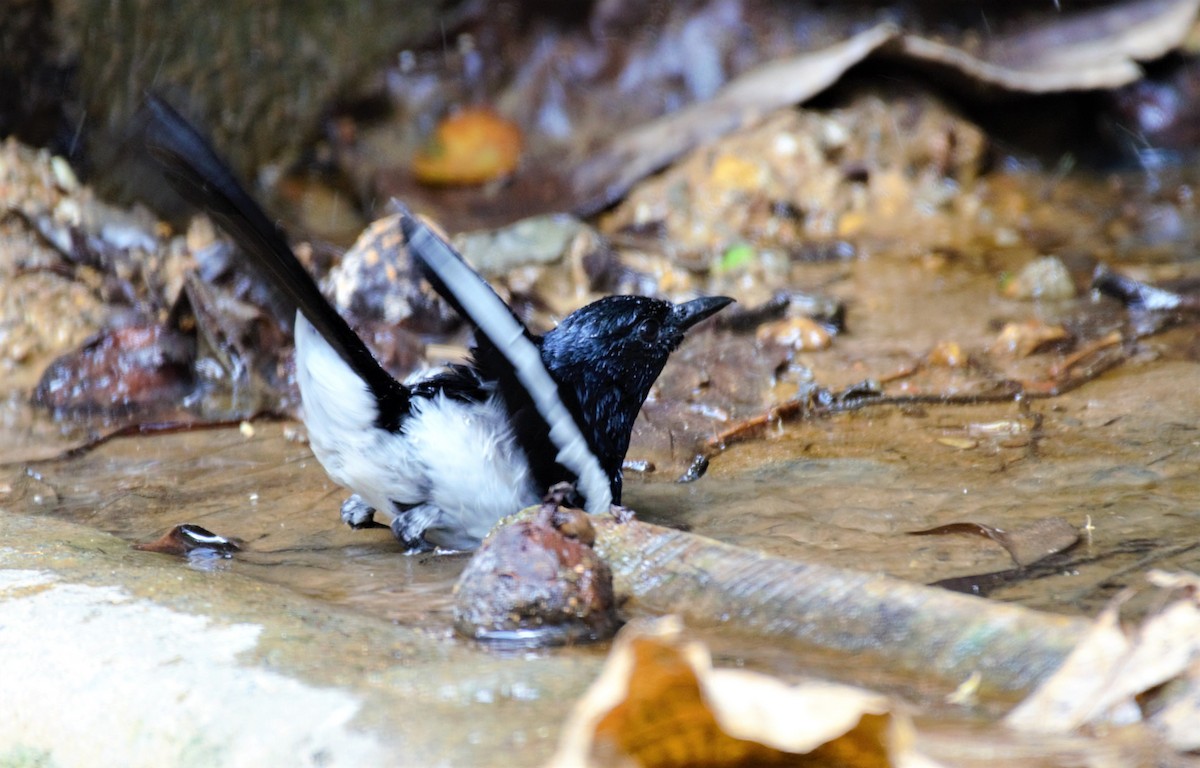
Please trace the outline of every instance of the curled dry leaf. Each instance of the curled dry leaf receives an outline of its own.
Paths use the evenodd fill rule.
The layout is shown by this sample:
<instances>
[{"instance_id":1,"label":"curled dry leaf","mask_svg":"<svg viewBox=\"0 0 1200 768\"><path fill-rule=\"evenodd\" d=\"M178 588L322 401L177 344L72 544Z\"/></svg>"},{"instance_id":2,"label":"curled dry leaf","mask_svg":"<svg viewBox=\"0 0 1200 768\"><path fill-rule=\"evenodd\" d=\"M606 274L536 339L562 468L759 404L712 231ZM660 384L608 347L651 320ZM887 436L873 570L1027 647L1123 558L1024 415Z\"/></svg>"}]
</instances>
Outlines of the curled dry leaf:
<instances>
[{"instance_id":1,"label":"curled dry leaf","mask_svg":"<svg viewBox=\"0 0 1200 768\"><path fill-rule=\"evenodd\" d=\"M898 752L911 743L912 726L905 716L894 713L886 696L848 687L822 683L790 685L763 675L742 670L713 670L709 652L699 643L682 640L679 621L671 618L630 625L620 633L600 677L574 707L552 766L634 764L642 766L795 764L788 756L807 755L819 765L885 766L901 762Z\"/></svg>"},{"instance_id":2,"label":"curled dry leaf","mask_svg":"<svg viewBox=\"0 0 1200 768\"><path fill-rule=\"evenodd\" d=\"M1138 62L1156 59L1184 43L1200 6L1198 0L1139 0L1117 3L1074 14L1063 14L1056 20L1006 35L993 35L977 50L969 51L961 47L913 35L905 35L887 51L956 71L980 84L1018 92L1037 93L1119 87L1143 76Z\"/></svg>"},{"instance_id":3,"label":"curled dry leaf","mask_svg":"<svg viewBox=\"0 0 1200 768\"><path fill-rule=\"evenodd\" d=\"M572 184L579 201L576 211L585 214L594 213L621 199L634 183L665 166L694 148L734 130L756 124L774 110L809 99L834 83L852 66L898 34L898 30L892 24L880 24L836 45L768 63L729 82L710 100L698 103L650 122L618 137L607 147L574 170Z\"/></svg>"},{"instance_id":4,"label":"curled dry leaf","mask_svg":"<svg viewBox=\"0 0 1200 768\"><path fill-rule=\"evenodd\" d=\"M992 346L992 353L1020 357L1027 357L1037 352L1043 351L1052 345L1069 341L1072 336L1060 325L1047 325L1034 320L1030 320L1022 323L1010 322L1003 327Z\"/></svg>"},{"instance_id":5,"label":"curled dry leaf","mask_svg":"<svg viewBox=\"0 0 1200 768\"><path fill-rule=\"evenodd\" d=\"M1059 670L1006 717L1006 725L1021 730L1044 733L1066 733L1086 725L1120 724L1142 720L1146 694L1157 691L1169 698L1151 719L1164 733L1171 746L1185 751L1200 748L1200 680L1196 671L1200 655L1200 608L1195 597L1196 576L1188 574L1176 579L1157 574L1152 582L1184 586L1185 597L1175 600L1130 632L1123 631L1118 622L1118 605L1107 607ZM1174 690L1164 684L1172 681L1183 683Z\"/></svg>"},{"instance_id":6,"label":"curled dry leaf","mask_svg":"<svg viewBox=\"0 0 1200 768\"><path fill-rule=\"evenodd\" d=\"M1080 535L1078 528L1062 518L1050 516L1010 530L973 522L962 522L952 523L925 530L910 532L910 535L939 535L961 533L974 534L988 538L1003 546L1018 566L1030 565L1048 556L1065 550L1077 543Z\"/></svg>"},{"instance_id":7,"label":"curled dry leaf","mask_svg":"<svg viewBox=\"0 0 1200 768\"><path fill-rule=\"evenodd\" d=\"M692 105L624 133L573 171L570 180L574 192L576 212L588 216L620 200L635 183L697 147L733 131L755 125L777 109L808 100L839 80L848 69L874 54L913 60L959 75L970 84L1025 93L1042 93L1119 87L1143 76L1138 62L1154 60L1183 45L1200 8L1200 0L1130 0L1076 13L1060 13L1049 22L1023 27L1014 33L990 35L985 44L970 40L958 44L904 33L891 23L879 24L833 46L766 63L728 82L712 99Z\"/></svg>"},{"instance_id":8,"label":"curled dry leaf","mask_svg":"<svg viewBox=\"0 0 1200 768\"><path fill-rule=\"evenodd\" d=\"M237 541L226 538L195 524L182 524L176 526L158 539L151 542L133 544L133 548L138 550L178 556L189 556L196 552L205 552L218 557L228 558L242 548Z\"/></svg>"}]
</instances>

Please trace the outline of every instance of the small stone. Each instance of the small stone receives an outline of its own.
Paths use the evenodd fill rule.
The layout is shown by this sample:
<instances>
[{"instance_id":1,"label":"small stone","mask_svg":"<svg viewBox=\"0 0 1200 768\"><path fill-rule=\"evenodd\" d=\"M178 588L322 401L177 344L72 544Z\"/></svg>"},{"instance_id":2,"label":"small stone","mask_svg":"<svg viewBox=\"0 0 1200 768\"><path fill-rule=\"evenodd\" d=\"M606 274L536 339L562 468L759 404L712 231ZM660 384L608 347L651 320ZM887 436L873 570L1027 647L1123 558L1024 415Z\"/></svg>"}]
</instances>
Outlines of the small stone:
<instances>
[{"instance_id":1,"label":"small stone","mask_svg":"<svg viewBox=\"0 0 1200 768\"><path fill-rule=\"evenodd\" d=\"M764 324L756 331L756 339L761 344L772 344L801 351L824 350L832 344L832 337L830 332L817 322L805 317L792 317Z\"/></svg>"},{"instance_id":2,"label":"small stone","mask_svg":"<svg viewBox=\"0 0 1200 768\"><path fill-rule=\"evenodd\" d=\"M928 363L934 366L952 368L963 367L966 363L966 356L958 343L951 341L939 341L927 356Z\"/></svg>"},{"instance_id":3,"label":"small stone","mask_svg":"<svg viewBox=\"0 0 1200 768\"><path fill-rule=\"evenodd\" d=\"M978 441L974 439L954 437L943 437L937 439L937 443L959 450L969 450L978 447Z\"/></svg>"},{"instance_id":4,"label":"small stone","mask_svg":"<svg viewBox=\"0 0 1200 768\"><path fill-rule=\"evenodd\" d=\"M60 156L53 156L50 162L56 185L64 192L69 193L74 193L80 190L80 184L70 165L65 159Z\"/></svg>"},{"instance_id":5,"label":"small stone","mask_svg":"<svg viewBox=\"0 0 1200 768\"><path fill-rule=\"evenodd\" d=\"M608 638L617 627L611 571L589 545L594 533L586 512L566 509L552 502L539 509L533 517L501 525L488 536L465 569L455 588L454 625L461 634L479 640L524 646L537 646L592 641Z\"/></svg>"},{"instance_id":6,"label":"small stone","mask_svg":"<svg viewBox=\"0 0 1200 768\"><path fill-rule=\"evenodd\" d=\"M1002 292L1006 298L1022 300L1057 300L1073 298L1076 294L1076 288L1068 270L1057 257L1050 256L1034 260L1026 265L1017 276L1005 285Z\"/></svg>"}]
</instances>

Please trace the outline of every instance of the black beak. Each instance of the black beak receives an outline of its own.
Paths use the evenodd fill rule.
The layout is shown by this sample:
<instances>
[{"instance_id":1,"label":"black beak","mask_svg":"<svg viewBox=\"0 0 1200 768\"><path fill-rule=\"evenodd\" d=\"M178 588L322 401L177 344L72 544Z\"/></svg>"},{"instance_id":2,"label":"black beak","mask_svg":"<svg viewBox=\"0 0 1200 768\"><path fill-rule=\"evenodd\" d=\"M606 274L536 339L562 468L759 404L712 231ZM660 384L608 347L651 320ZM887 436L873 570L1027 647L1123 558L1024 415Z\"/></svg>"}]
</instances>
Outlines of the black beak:
<instances>
[{"instance_id":1,"label":"black beak","mask_svg":"<svg viewBox=\"0 0 1200 768\"><path fill-rule=\"evenodd\" d=\"M672 311L672 321L680 331L685 331L724 308L736 300L729 297L717 296L700 298L676 305Z\"/></svg>"}]
</instances>

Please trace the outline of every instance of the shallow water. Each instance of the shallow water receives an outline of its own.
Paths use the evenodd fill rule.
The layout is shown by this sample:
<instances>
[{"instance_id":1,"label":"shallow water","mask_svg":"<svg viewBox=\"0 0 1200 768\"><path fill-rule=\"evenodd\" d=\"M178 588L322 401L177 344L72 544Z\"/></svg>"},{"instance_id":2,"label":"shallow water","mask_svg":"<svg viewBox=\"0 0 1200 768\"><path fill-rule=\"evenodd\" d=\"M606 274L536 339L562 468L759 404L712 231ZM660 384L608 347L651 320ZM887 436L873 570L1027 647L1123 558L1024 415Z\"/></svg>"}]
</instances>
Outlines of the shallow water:
<instances>
[{"instance_id":1,"label":"shallow water","mask_svg":"<svg viewBox=\"0 0 1200 768\"><path fill-rule=\"evenodd\" d=\"M1012 560L999 545L971 535L911 536L907 533L957 522L985 523L1008 529L1054 515L1085 529L1084 541L1062 560L1061 572L1030 581L1018 577L993 595L1056 611L1093 613L1115 588L1138 577L1131 565L1197 568L1200 554L1186 547L1200 534L1200 481L1194 472L1200 453L1194 415L1200 412L1200 387L1179 385L1198 378L1194 362L1162 360L1127 365L1067 395L1022 405L926 406L919 409L878 406L826 418L779 425L767 439L732 446L714 459L706 477L688 485L668 481L666 473L628 479L626 502L644 518L777 555L875 571L919 582L1012 569ZM466 556L402 555L387 529L351 531L337 517L344 491L329 481L292 424L259 422L249 435L236 428L202 429L183 433L115 439L76 459L7 467L5 507L14 511L59 516L138 542L155 538L177 524L192 523L244 542L244 551L231 560L196 565L229 569L383 618L446 632L452 587ZM971 425L1029 425L1035 413L1042 417L1036 440L979 440L967 450L938 440L971 433Z\"/></svg>"}]
</instances>

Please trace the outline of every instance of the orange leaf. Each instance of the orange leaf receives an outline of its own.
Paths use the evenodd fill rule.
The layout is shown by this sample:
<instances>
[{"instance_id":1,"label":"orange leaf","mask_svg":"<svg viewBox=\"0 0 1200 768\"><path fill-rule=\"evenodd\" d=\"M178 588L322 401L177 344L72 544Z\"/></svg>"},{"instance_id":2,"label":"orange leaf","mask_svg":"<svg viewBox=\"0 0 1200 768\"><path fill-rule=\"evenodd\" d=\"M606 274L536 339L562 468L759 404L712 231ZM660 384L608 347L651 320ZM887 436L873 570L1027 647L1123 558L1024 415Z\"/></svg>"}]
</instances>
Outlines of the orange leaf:
<instances>
[{"instance_id":1,"label":"orange leaf","mask_svg":"<svg viewBox=\"0 0 1200 768\"><path fill-rule=\"evenodd\" d=\"M477 185L512 173L516 168L522 148L522 139L519 127L484 106L462 110L444 119L438 126L432 138L414 157L412 169L416 178L423 183L433 185Z\"/></svg>"}]
</instances>

